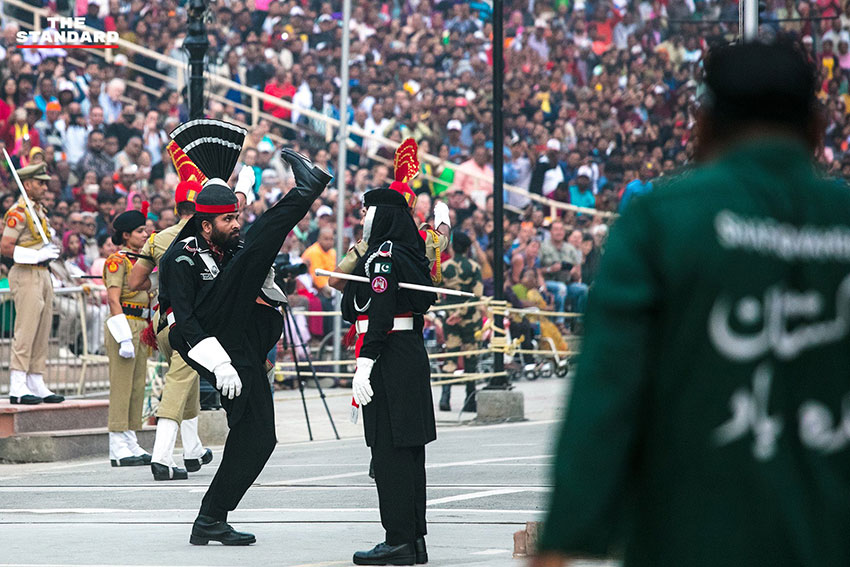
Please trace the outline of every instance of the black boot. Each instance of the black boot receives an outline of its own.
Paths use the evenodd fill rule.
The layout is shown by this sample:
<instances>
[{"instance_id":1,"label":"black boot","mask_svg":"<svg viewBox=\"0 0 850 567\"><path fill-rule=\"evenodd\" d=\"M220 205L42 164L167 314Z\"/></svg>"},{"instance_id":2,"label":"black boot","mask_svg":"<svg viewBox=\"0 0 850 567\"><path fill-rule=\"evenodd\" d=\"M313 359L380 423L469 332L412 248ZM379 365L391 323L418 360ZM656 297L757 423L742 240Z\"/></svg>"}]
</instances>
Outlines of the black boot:
<instances>
[{"instance_id":1,"label":"black boot","mask_svg":"<svg viewBox=\"0 0 850 567\"><path fill-rule=\"evenodd\" d=\"M202 456L198 459L188 459L184 458L184 464L186 471L191 472L196 472L200 470L202 465L209 464L213 459L213 454L211 450L207 448Z\"/></svg>"},{"instance_id":2,"label":"black boot","mask_svg":"<svg viewBox=\"0 0 850 567\"><path fill-rule=\"evenodd\" d=\"M142 456L130 456L125 458L117 459L111 459L111 466L114 467L142 466L146 465Z\"/></svg>"},{"instance_id":3,"label":"black boot","mask_svg":"<svg viewBox=\"0 0 850 567\"><path fill-rule=\"evenodd\" d=\"M296 186L308 187L312 189L324 189L332 179L332 176L325 170L318 166L314 166L310 160L305 156L289 148L284 148L281 153L281 157L291 166L296 183Z\"/></svg>"},{"instance_id":4,"label":"black boot","mask_svg":"<svg viewBox=\"0 0 850 567\"><path fill-rule=\"evenodd\" d=\"M425 540L424 536L416 539L414 543L415 553L415 560L416 564L425 564L428 562L428 558Z\"/></svg>"},{"instance_id":5,"label":"black boot","mask_svg":"<svg viewBox=\"0 0 850 567\"><path fill-rule=\"evenodd\" d=\"M243 546L252 544L256 542L256 538L253 534L237 531L224 521L217 520L207 516L199 515L194 522L190 539L190 544L195 545L207 545L209 541L218 541L224 545L233 546Z\"/></svg>"},{"instance_id":6,"label":"black boot","mask_svg":"<svg viewBox=\"0 0 850 567\"><path fill-rule=\"evenodd\" d=\"M150 464L155 482L156 481L179 480L184 480L188 479L187 471L181 468L175 467L170 467L156 462Z\"/></svg>"},{"instance_id":7,"label":"black boot","mask_svg":"<svg viewBox=\"0 0 850 567\"><path fill-rule=\"evenodd\" d=\"M28 394L18 397L14 396L10 396L10 404L36 405L42 403L43 399L33 395Z\"/></svg>"},{"instance_id":8,"label":"black boot","mask_svg":"<svg viewBox=\"0 0 850 567\"><path fill-rule=\"evenodd\" d=\"M440 411L451 411L450 401L451 389L451 385L447 384L442 386L441 398L439 403L439 407Z\"/></svg>"},{"instance_id":9,"label":"black boot","mask_svg":"<svg viewBox=\"0 0 850 567\"><path fill-rule=\"evenodd\" d=\"M391 546L384 542L377 545L372 549L368 551L359 551L354 554L353 559L354 564L359 565L415 565L415 553L413 544L408 543L406 544Z\"/></svg>"}]
</instances>

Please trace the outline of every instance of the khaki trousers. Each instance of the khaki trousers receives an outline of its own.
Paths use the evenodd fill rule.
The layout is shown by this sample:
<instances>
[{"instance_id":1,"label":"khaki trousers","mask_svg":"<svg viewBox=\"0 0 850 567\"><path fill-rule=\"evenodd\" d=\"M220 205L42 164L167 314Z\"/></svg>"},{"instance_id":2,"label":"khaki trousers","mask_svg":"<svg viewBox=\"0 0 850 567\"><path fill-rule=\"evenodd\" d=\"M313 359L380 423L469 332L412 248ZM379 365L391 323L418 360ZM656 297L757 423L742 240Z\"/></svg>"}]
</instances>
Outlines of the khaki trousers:
<instances>
[{"instance_id":1,"label":"khaki trousers","mask_svg":"<svg viewBox=\"0 0 850 567\"><path fill-rule=\"evenodd\" d=\"M16 264L9 271L9 284L16 312L10 369L33 374L44 374L46 370L46 361L48 349L48 342L52 325L53 305L53 288L48 268Z\"/></svg>"},{"instance_id":2,"label":"khaki trousers","mask_svg":"<svg viewBox=\"0 0 850 567\"><path fill-rule=\"evenodd\" d=\"M119 355L119 346L109 330L105 328L106 350L109 361L109 376L110 382L108 428L110 432L120 432L141 429L145 389L148 351L148 347L140 342L140 335L147 325L147 321L129 317L128 322L132 332L135 358L124 358Z\"/></svg>"},{"instance_id":3,"label":"khaki trousers","mask_svg":"<svg viewBox=\"0 0 850 567\"><path fill-rule=\"evenodd\" d=\"M160 352L169 363L168 371L165 376L165 382L160 403L156 411L156 417L170 419L179 423L197 417L200 411L200 405L199 376L182 358L179 353L173 350L169 341L169 329L167 325L162 331L157 334L157 342ZM154 313L153 328L157 330L159 323L159 309Z\"/></svg>"}]
</instances>

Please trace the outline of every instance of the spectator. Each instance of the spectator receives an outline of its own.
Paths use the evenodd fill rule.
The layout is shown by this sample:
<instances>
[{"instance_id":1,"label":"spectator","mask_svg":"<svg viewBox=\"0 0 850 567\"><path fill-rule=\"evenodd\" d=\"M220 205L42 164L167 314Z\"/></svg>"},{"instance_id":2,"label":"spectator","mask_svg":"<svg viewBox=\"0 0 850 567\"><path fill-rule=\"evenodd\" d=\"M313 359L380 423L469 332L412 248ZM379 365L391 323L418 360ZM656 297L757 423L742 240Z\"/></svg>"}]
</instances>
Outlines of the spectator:
<instances>
[{"instance_id":1,"label":"spectator","mask_svg":"<svg viewBox=\"0 0 850 567\"><path fill-rule=\"evenodd\" d=\"M88 135L88 144L86 152L79 161L77 168L77 176L84 177L85 173L92 170L98 178L111 175L115 169L115 161L105 151L105 140L103 132L93 129Z\"/></svg>"},{"instance_id":2,"label":"spectator","mask_svg":"<svg viewBox=\"0 0 850 567\"><path fill-rule=\"evenodd\" d=\"M461 191L470 198L477 207L484 207L486 199L493 192L493 173L492 168L488 162L490 158L488 150L482 145L478 145L473 149L472 158L460 164L455 174L454 188Z\"/></svg>"},{"instance_id":3,"label":"spectator","mask_svg":"<svg viewBox=\"0 0 850 567\"><path fill-rule=\"evenodd\" d=\"M546 152L539 157L535 165L529 185L529 191L535 194L549 197L560 184L566 180L564 173L559 164L558 158L561 151L561 144L558 140L553 138L546 141Z\"/></svg>"},{"instance_id":4,"label":"spectator","mask_svg":"<svg viewBox=\"0 0 850 567\"><path fill-rule=\"evenodd\" d=\"M648 193L652 190L652 179L654 175L654 165L650 162L646 162L641 165L639 172L639 177L628 184L625 188L619 207L620 213L624 210L628 203L633 197Z\"/></svg>"},{"instance_id":5,"label":"spectator","mask_svg":"<svg viewBox=\"0 0 850 567\"><path fill-rule=\"evenodd\" d=\"M566 301L568 297L574 303L574 309L581 314L584 310L587 293L587 286L576 280L581 280L581 268L583 261L582 253L579 249L566 240L566 229L562 220L556 220L551 224L549 241L542 244L540 253L542 270L544 275L546 289L553 295L555 311L562 312L566 311ZM563 326L565 317L559 317L555 321Z\"/></svg>"},{"instance_id":6,"label":"spectator","mask_svg":"<svg viewBox=\"0 0 850 567\"><path fill-rule=\"evenodd\" d=\"M595 197L591 189L593 173L592 168L586 164L578 168L574 184L569 186L570 203L580 207L591 208L595 208L596 204ZM576 216L583 215L579 211Z\"/></svg>"}]
</instances>

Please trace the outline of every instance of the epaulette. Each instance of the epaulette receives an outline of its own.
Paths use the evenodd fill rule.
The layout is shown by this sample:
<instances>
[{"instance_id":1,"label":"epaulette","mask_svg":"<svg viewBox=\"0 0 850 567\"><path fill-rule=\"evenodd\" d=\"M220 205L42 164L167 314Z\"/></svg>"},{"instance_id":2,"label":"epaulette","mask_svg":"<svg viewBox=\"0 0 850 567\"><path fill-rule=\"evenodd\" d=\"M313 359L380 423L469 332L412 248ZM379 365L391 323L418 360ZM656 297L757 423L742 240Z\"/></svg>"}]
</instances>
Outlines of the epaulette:
<instances>
[{"instance_id":1,"label":"epaulette","mask_svg":"<svg viewBox=\"0 0 850 567\"><path fill-rule=\"evenodd\" d=\"M392 241L386 241L380 245L377 252L378 256L385 257L392 257Z\"/></svg>"}]
</instances>

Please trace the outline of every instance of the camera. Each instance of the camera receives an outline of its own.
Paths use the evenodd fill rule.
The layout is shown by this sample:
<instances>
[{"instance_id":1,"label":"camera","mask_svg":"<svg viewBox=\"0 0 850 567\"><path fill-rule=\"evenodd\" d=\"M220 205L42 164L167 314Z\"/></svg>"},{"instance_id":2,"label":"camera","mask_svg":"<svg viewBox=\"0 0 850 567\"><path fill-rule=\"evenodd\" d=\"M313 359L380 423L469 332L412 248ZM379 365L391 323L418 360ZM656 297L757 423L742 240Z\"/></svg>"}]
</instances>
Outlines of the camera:
<instances>
[{"instance_id":1,"label":"camera","mask_svg":"<svg viewBox=\"0 0 850 567\"><path fill-rule=\"evenodd\" d=\"M280 288L288 295L294 292L295 288L295 278L300 275L308 273L307 265L303 263L292 263L288 254L278 254L274 262L273 267L275 274L275 281Z\"/></svg>"}]
</instances>

